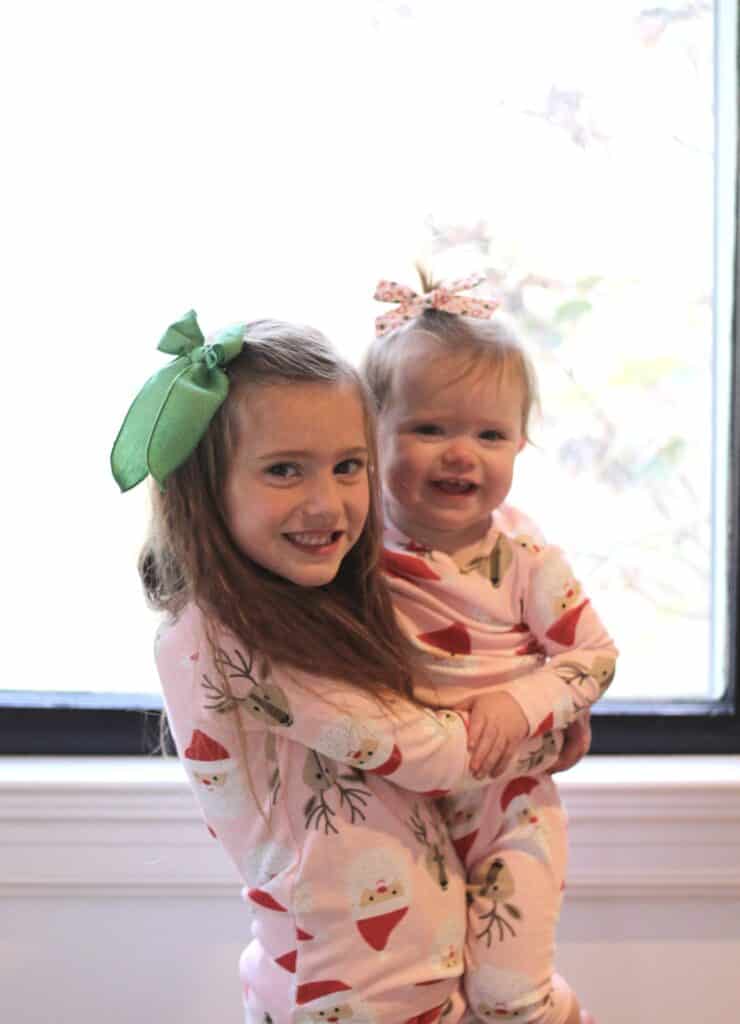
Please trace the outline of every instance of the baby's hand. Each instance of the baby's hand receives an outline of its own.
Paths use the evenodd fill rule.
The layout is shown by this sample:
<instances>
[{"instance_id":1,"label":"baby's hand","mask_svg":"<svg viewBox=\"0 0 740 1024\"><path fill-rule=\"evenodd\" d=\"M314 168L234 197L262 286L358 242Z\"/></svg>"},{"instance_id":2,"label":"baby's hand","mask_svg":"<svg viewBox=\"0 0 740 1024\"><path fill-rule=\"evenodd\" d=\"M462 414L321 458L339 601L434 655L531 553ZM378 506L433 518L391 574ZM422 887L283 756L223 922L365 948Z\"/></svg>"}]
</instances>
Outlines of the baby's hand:
<instances>
[{"instance_id":1,"label":"baby's hand","mask_svg":"<svg viewBox=\"0 0 740 1024\"><path fill-rule=\"evenodd\" d=\"M579 762L589 751L592 739L590 707L580 712L566 731L564 743L557 761L552 767L548 769L549 773L554 773L567 770Z\"/></svg>"},{"instance_id":2,"label":"baby's hand","mask_svg":"<svg viewBox=\"0 0 740 1024\"><path fill-rule=\"evenodd\" d=\"M468 748L471 752L470 770L476 778L495 777L502 774L511 758L513 751L528 735L528 721L516 700L505 692L495 692L472 698L467 704L470 710Z\"/></svg>"}]
</instances>

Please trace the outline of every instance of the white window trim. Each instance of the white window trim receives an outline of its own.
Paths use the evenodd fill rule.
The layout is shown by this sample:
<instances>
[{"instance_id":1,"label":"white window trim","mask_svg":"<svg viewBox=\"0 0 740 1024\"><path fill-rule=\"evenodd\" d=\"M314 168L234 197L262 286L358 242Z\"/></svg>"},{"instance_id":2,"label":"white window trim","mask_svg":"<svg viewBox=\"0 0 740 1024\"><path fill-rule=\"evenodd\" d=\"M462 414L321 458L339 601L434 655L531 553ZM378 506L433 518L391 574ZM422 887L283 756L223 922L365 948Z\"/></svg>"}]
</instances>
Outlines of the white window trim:
<instances>
[{"instance_id":1,"label":"white window trim","mask_svg":"<svg viewBox=\"0 0 740 1024\"><path fill-rule=\"evenodd\" d=\"M236 898L240 884L233 867L204 826L180 766L176 759L7 757L0 760L0 893L32 896L44 894L91 895L206 896L232 889ZM590 757L558 780L570 816L571 859L568 877L569 900L649 898L740 900L740 756Z\"/></svg>"}]
</instances>

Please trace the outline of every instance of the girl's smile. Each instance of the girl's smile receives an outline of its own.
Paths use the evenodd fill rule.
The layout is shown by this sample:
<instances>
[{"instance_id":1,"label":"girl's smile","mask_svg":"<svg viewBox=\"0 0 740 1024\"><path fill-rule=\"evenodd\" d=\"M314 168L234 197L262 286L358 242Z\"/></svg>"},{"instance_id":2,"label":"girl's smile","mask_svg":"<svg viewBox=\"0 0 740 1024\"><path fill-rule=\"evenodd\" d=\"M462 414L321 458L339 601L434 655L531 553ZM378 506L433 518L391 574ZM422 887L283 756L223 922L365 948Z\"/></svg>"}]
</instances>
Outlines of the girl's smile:
<instances>
[{"instance_id":1,"label":"girl's smile","mask_svg":"<svg viewBox=\"0 0 740 1024\"><path fill-rule=\"evenodd\" d=\"M318 532L305 531L293 534L288 533L284 535L292 544L305 553L323 556L336 548L343 534L342 531Z\"/></svg>"},{"instance_id":2,"label":"girl's smile","mask_svg":"<svg viewBox=\"0 0 740 1024\"><path fill-rule=\"evenodd\" d=\"M368 454L362 403L353 385L327 383L293 384L283 383L247 389L238 408L238 437L226 485L226 514L232 537L244 553L263 567L301 586L321 586L333 580L344 557L361 535L369 509Z\"/></svg>"}]
</instances>

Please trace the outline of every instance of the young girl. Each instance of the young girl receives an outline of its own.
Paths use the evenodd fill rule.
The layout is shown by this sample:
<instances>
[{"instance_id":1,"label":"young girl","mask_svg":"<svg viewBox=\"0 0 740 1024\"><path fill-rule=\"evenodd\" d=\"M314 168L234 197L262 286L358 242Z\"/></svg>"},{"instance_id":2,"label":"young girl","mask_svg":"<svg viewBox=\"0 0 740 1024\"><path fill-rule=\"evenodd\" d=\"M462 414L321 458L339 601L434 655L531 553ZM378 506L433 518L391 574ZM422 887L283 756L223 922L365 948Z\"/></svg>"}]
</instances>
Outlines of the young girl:
<instances>
[{"instance_id":1,"label":"young girl","mask_svg":"<svg viewBox=\"0 0 740 1024\"><path fill-rule=\"evenodd\" d=\"M460 295L476 281L467 280L445 289L425 281L423 297L391 282L381 282L375 297L400 304L378 320L379 334L366 359L365 374L379 409L380 453L386 512L385 562L399 619L425 660L414 692L431 707L472 708L471 737L475 758L494 758L498 778L485 789L445 798L441 805L455 846L468 871L468 907L465 990L476 1018L572 1024L589 1019L565 984L553 974L554 934L560 907L566 861L566 820L549 772L558 756L566 727L604 692L613 677L617 651L560 552L530 535L511 536L504 503L511 485L516 457L528 440L529 414L537 395L533 369L514 335L490 316L495 304Z\"/></svg>"},{"instance_id":2,"label":"young girl","mask_svg":"<svg viewBox=\"0 0 740 1024\"><path fill-rule=\"evenodd\" d=\"M247 1019L252 1024L334 1021L377 1024L456 1024L464 1013L459 984L465 923L464 879L432 797L470 783L465 718L457 713L429 711L410 701L410 664L377 568L380 541L372 415L357 373L335 356L318 332L269 320L222 331L206 344L192 312L167 331L158 347L176 358L147 382L124 421L112 453L112 471L124 491L151 473L156 482L152 534L140 560L144 586L152 603L169 614L158 633L156 657L174 741L211 832L223 844L245 881L252 937L240 960Z\"/></svg>"}]
</instances>

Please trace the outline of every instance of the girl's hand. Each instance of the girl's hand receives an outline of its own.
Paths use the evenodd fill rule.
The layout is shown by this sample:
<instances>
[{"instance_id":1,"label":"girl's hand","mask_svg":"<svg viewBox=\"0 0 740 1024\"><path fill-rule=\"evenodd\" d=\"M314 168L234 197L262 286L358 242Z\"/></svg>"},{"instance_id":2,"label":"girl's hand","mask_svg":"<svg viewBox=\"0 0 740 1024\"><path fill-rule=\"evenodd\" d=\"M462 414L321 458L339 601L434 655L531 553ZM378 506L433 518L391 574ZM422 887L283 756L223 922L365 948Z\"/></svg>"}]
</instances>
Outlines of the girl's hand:
<instances>
[{"instance_id":1,"label":"girl's hand","mask_svg":"<svg viewBox=\"0 0 740 1024\"><path fill-rule=\"evenodd\" d=\"M592 737L591 726L591 713L589 709L579 714L568 728L565 734L564 744L557 762L549 769L550 773L564 771L572 767L582 759L589 751Z\"/></svg>"},{"instance_id":2,"label":"girl's hand","mask_svg":"<svg viewBox=\"0 0 740 1024\"><path fill-rule=\"evenodd\" d=\"M471 752L470 769L475 778L494 777L502 774L510 760L514 749L528 736L528 722L517 701L506 692L485 694L465 702L470 710L468 748Z\"/></svg>"}]
</instances>

